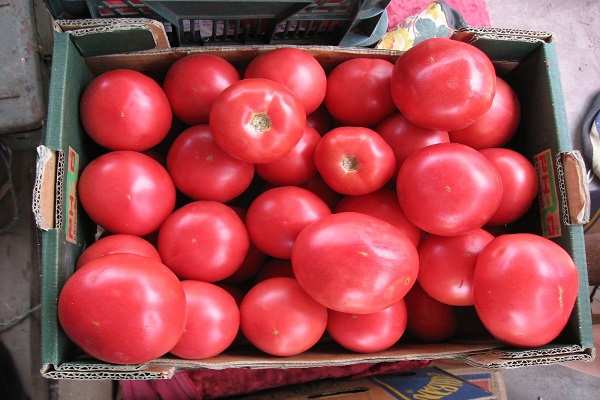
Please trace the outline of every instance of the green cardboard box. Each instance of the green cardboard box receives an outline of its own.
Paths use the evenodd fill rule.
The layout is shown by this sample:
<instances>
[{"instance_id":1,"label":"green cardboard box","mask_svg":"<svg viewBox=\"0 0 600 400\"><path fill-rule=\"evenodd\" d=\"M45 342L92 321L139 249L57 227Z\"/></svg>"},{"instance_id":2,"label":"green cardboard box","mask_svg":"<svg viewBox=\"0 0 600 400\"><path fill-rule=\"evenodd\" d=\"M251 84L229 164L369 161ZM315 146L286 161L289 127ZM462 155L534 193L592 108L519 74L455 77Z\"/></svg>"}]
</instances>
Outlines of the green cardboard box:
<instances>
[{"instance_id":1,"label":"green cardboard box","mask_svg":"<svg viewBox=\"0 0 600 400\"><path fill-rule=\"evenodd\" d=\"M255 55L273 48L269 46L170 48L161 24L148 20L96 20L62 21L55 22L56 27L46 136L39 147L33 208L41 238L42 296L42 375L58 379L145 379L168 378L180 369L223 369L236 367L259 368L280 368L347 365L368 362L385 362L407 360L456 359L487 368L502 368L593 359L594 354L583 229L588 217L589 194L579 153L572 149L566 120L553 35L543 32L473 28L457 32L454 38L471 43L481 49L493 60L499 75L511 84L521 101L522 117L520 128L510 146L524 155L536 166L543 191L527 215L517 224L519 229L547 236L564 248L574 259L580 273L580 295L567 327L553 343L539 348L521 349L508 347L488 336L474 337L466 336L441 344L402 342L388 350L373 354L358 354L343 350L335 344L324 342L309 351L294 357L271 357L251 347L233 348L214 358L195 361L179 359L168 355L143 365L112 365L83 356L61 329L57 316L57 301L61 288L74 270L75 261L83 249L92 242L97 229L78 205L76 189L78 174L96 154L79 121L78 103L81 93L94 76L111 69L132 68L145 73L160 81L170 64L188 54L204 52L224 57L241 70ZM393 61L402 55L398 52L368 49L308 46L302 48L312 53L328 71L341 62L354 57L378 57Z\"/></svg>"}]
</instances>

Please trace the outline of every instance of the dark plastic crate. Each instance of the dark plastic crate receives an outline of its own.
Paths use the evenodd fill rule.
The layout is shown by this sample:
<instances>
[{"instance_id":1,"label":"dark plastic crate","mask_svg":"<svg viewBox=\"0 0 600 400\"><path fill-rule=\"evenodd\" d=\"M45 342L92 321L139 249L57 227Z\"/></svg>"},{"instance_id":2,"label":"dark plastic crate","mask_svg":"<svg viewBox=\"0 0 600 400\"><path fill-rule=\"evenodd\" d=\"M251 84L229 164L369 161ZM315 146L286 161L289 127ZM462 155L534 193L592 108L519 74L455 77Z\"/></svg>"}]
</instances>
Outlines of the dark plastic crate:
<instances>
[{"instance_id":1,"label":"dark plastic crate","mask_svg":"<svg viewBox=\"0 0 600 400\"><path fill-rule=\"evenodd\" d=\"M387 14L385 9L391 0L323 0L251 1L145 0L46 0L49 9L55 18L116 18L139 17L156 19L164 23L172 46L203 45L253 44L339 45L337 46L369 46L375 44L384 34L387 28ZM81 5L86 5L88 10L82 10Z\"/></svg>"}]
</instances>

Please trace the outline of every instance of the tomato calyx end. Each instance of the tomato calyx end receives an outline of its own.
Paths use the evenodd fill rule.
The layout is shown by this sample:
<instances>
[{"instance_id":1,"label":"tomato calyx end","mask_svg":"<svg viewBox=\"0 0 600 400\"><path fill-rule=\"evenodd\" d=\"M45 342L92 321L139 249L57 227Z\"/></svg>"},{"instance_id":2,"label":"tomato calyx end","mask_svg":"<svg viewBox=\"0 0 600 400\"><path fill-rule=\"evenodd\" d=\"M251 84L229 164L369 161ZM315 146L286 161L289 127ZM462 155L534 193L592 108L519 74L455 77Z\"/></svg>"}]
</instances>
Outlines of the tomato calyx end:
<instances>
[{"instance_id":1,"label":"tomato calyx end","mask_svg":"<svg viewBox=\"0 0 600 400\"><path fill-rule=\"evenodd\" d=\"M265 112L259 113L253 113L248 124L251 130L257 134L262 134L270 129L271 129L272 124L270 116Z\"/></svg>"},{"instance_id":2,"label":"tomato calyx end","mask_svg":"<svg viewBox=\"0 0 600 400\"><path fill-rule=\"evenodd\" d=\"M342 160L341 166L342 164L342 168L348 172L353 172L357 170L359 168L360 164L356 158L357 157L347 156Z\"/></svg>"}]
</instances>

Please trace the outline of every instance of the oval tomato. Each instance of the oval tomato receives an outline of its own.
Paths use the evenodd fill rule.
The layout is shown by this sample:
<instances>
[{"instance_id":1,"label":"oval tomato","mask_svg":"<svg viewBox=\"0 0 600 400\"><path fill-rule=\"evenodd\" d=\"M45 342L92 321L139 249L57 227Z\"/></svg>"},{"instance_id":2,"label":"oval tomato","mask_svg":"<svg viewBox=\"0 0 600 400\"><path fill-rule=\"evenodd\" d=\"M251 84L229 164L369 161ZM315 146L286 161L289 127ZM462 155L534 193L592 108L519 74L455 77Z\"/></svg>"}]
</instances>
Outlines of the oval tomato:
<instances>
[{"instance_id":1,"label":"oval tomato","mask_svg":"<svg viewBox=\"0 0 600 400\"><path fill-rule=\"evenodd\" d=\"M310 54L300 49L289 47L284 47L268 51L253 58L244 72L244 78L262 78L271 80L283 85L296 95L303 104L306 114L311 114L320 106L324 99L327 86L327 76L321 64Z\"/></svg>"},{"instance_id":2,"label":"oval tomato","mask_svg":"<svg viewBox=\"0 0 600 400\"><path fill-rule=\"evenodd\" d=\"M148 156L137 152L129 151L113 151L105 154L91 161L82 171L78 183L78 194L81 205L91 219L100 226L112 233L124 233L142 236L149 234L157 230L165 219L174 210L176 197L176 190L171 178L165 168Z\"/></svg>"},{"instance_id":3,"label":"oval tomato","mask_svg":"<svg viewBox=\"0 0 600 400\"><path fill-rule=\"evenodd\" d=\"M254 176L255 169L253 164L234 158L222 150L215 142L208 125L197 125L181 132L169 148L167 159L167 168L177 188L184 194L194 200L213 200L223 202L230 201L244 192L250 185Z\"/></svg>"},{"instance_id":4,"label":"oval tomato","mask_svg":"<svg viewBox=\"0 0 600 400\"><path fill-rule=\"evenodd\" d=\"M95 78L85 89L80 100L80 116L82 125L90 137L98 144L110 150L128 150L141 151L146 150L160 143L168 134L172 121L172 112L166 95L158 83L151 78L139 72L132 70L119 69L107 72Z\"/></svg>"},{"instance_id":5,"label":"oval tomato","mask_svg":"<svg viewBox=\"0 0 600 400\"><path fill-rule=\"evenodd\" d=\"M502 148L487 148L479 151L496 167L500 175L504 191L499 207L486 224L488 226L494 226L507 224L515 221L524 215L530 208L538 193L538 185L537 174L534 167L527 158L513 150Z\"/></svg>"},{"instance_id":6,"label":"oval tomato","mask_svg":"<svg viewBox=\"0 0 600 400\"><path fill-rule=\"evenodd\" d=\"M461 129L473 123L491 107L495 92L496 76L494 66L485 53L470 44L447 38L432 38L423 41L408 50L395 62L391 79L391 90L394 102L402 114L414 124L426 128L448 131Z\"/></svg>"},{"instance_id":7,"label":"oval tomato","mask_svg":"<svg viewBox=\"0 0 600 400\"><path fill-rule=\"evenodd\" d=\"M325 331L327 324L327 309L315 301L307 294L303 290L295 279L284 277L277 277L260 282L250 289L242 301L240 309L242 333L257 348L269 354L277 356L289 356L301 353L309 349L317 343Z\"/></svg>"},{"instance_id":8,"label":"oval tomato","mask_svg":"<svg viewBox=\"0 0 600 400\"><path fill-rule=\"evenodd\" d=\"M239 268L247 254L250 242L245 225L235 211L221 203L213 201L196 201L183 206L168 216L160 228L158 236L158 249L164 263L179 277L183 279L211 282L222 280L230 276Z\"/></svg>"},{"instance_id":9,"label":"oval tomato","mask_svg":"<svg viewBox=\"0 0 600 400\"><path fill-rule=\"evenodd\" d=\"M390 80L394 65L388 61L381 59L355 58L343 62L334 68L330 73L327 79L327 89L324 102L331 116L344 124L349 125L369 127L377 124L396 111L390 87Z\"/></svg>"},{"instance_id":10,"label":"oval tomato","mask_svg":"<svg viewBox=\"0 0 600 400\"><path fill-rule=\"evenodd\" d=\"M406 295L404 298L406 305L408 317L407 322L407 332L415 338L422 341L429 342L441 342L445 341L454 335L458 329L458 319L454 311L455 307L440 302L434 299L425 292L417 282Z\"/></svg>"},{"instance_id":11,"label":"oval tomato","mask_svg":"<svg viewBox=\"0 0 600 400\"><path fill-rule=\"evenodd\" d=\"M192 54L184 57L173 63L168 69L163 82L163 89L176 117L183 122L190 125L208 124L210 109L217 96L226 88L241 79L239 72L226 60L218 56L206 54Z\"/></svg>"},{"instance_id":12,"label":"oval tomato","mask_svg":"<svg viewBox=\"0 0 600 400\"><path fill-rule=\"evenodd\" d=\"M328 316L327 331L336 342L345 348L355 352L364 353L371 353L385 350L394 345L401 338L405 331L407 323L407 309L403 299L381 311L369 314L351 314L328 310Z\"/></svg>"},{"instance_id":13,"label":"oval tomato","mask_svg":"<svg viewBox=\"0 0 600 400\"><path fill-rule=\"evenodd\" d=\"M407 158L398 173L396 188L400 205L406 216L416 225L426 232L442 236L459 235L481 227L490 219L499 206L503 192L502 184L498 171L488 159L476 150L458 143L440 143L420 149Z\"/></svg>"},{"instance_id":14,"label":"oval tomato","mask_svg":"<svg viewBox=\"0 0 600 400\"><path fill-rule=\"evenodd\" d=\"M217 144L230 155L241 160L252 163L266 163L274 161L290 152L302 137L306 123L306 116L303 105L291 91L280 84L266 79L252 78L239 81L226 88L214 101L210 111L209 120L210 129Z\"/></svg>"},{"instance_id":15,"label":"oval tomato","mask_svg":"<svg viewBox=\"0 0 600 400\"><path fill-rule=\"evenodd\" d=\"M315 165L320 175L329 186L338 193L350 195L358 195L370 193L381 188L392 178L395 171L395 157L391 148L379 134L371 129L362 127L339 127L330 131L322 137L314 153Z\"/></svg>"},{"instance_id":16,"label":"oval tomato","mask_svg":"<svg viewBox=\"0 0 600 400\"><path fill-rule=\"evenodd\" d=\"M361 213L345 212L326 217L306 227L298 236L292 250L292 266L299 283L308 294L320 303L333 310L349 313L367 314L383 310L402 299L416 280L418 269L418 255L415 247L408 237L393 226L379 219Z\"/></svg>"},{"instance_id":17,"label":"oval tomato","mask_svg":"<svg viewBox=\"0 0 600 400\"><path fill-rule=\"evenodd\" d=\"M186 359L203 359L215 356L221 353L231 345L238 335L240 324L240 315L238 306L234 298L224 289L208 282L186 280L181 282L186 297L187 311L187 317L184 331L179 341L170 351L173 355Z\"/></svg>"},{"instance_id":18,"label":"oval tomato","mask_svg":"<svg viewBox=\"0 0 600 400\"><path fill-rule=\"evenodd\" d=\"M516 133L520 120L520 102L514 91L507 82L498 77L496 79L496 92L490 109L470 125L462 129L449 132L449 136L452 142L465 144L476 149L480 149L505 146Z\"/></svg>"},{"instance_id":19,"label":"oval tomato","mask_svg":"<svg viewBox=\"0 0 600 400\"><path fill-rule=\"evenodd\" d=\"M475 269L473 285L475 307L477 314L488 331L496 338L508 344L519 347L535 347L547 344L556 338L566 325L575 303L579 286L578 270L570 255L560 246L548 239L534 234L522 233L501 235L492 240L479 255Z\"/></svg>"},{"instance_id":20,"label":"oval tomato","mask_svg":"<svg viewBox=\"0 0 600 400\"><path fill-rule=\"evenodd\" d=\"M104 237L93 243L83 251L77 260L75 268L76 270L91 260L102 257L109 254L117 254L122 253L135 254L151 258L161 262L160 256L156 247L146 240L138 236L127 234L115 234Z\"/></svg>"},{"instance_id":21,"label":"oval tomato","mask_svg":"<svg viewBox=\"0 0 600 400\"><path fill-rule=\"evenodd\" d=\"M69 338L86 353L105 362L119 364L139 364L148 362L165 354L179 341L185 325L187 309L184 291L179 280L165 265L153 259L133 254L110 254L86 263L69 278L62 289L58 301L58 315L61 326Z\"/></svg>"}]
</instances>

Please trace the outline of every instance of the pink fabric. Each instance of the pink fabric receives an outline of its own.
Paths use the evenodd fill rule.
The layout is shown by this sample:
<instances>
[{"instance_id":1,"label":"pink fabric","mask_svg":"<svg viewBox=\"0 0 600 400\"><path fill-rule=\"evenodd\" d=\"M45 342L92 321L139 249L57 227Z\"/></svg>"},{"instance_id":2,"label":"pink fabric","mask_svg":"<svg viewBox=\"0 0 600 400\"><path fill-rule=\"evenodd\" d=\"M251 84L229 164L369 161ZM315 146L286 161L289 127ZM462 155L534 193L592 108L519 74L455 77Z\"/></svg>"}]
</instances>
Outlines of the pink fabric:
<instances>
[{"instance_id":1,"label":"pink fabric","mask_svg":"<svg viewBox=\"0 0 600 400\"><path fill-rule=\"evenodd\" d=\"M486 4L486 0L445 0L447 4L451 6L461 13L465 21L472 26L491 26ZM433 0L392 0L386 8L388 15L388 31L394 28L400 23L410 16L416 15L423 11Z\"/></svg>"}]
</instances>

